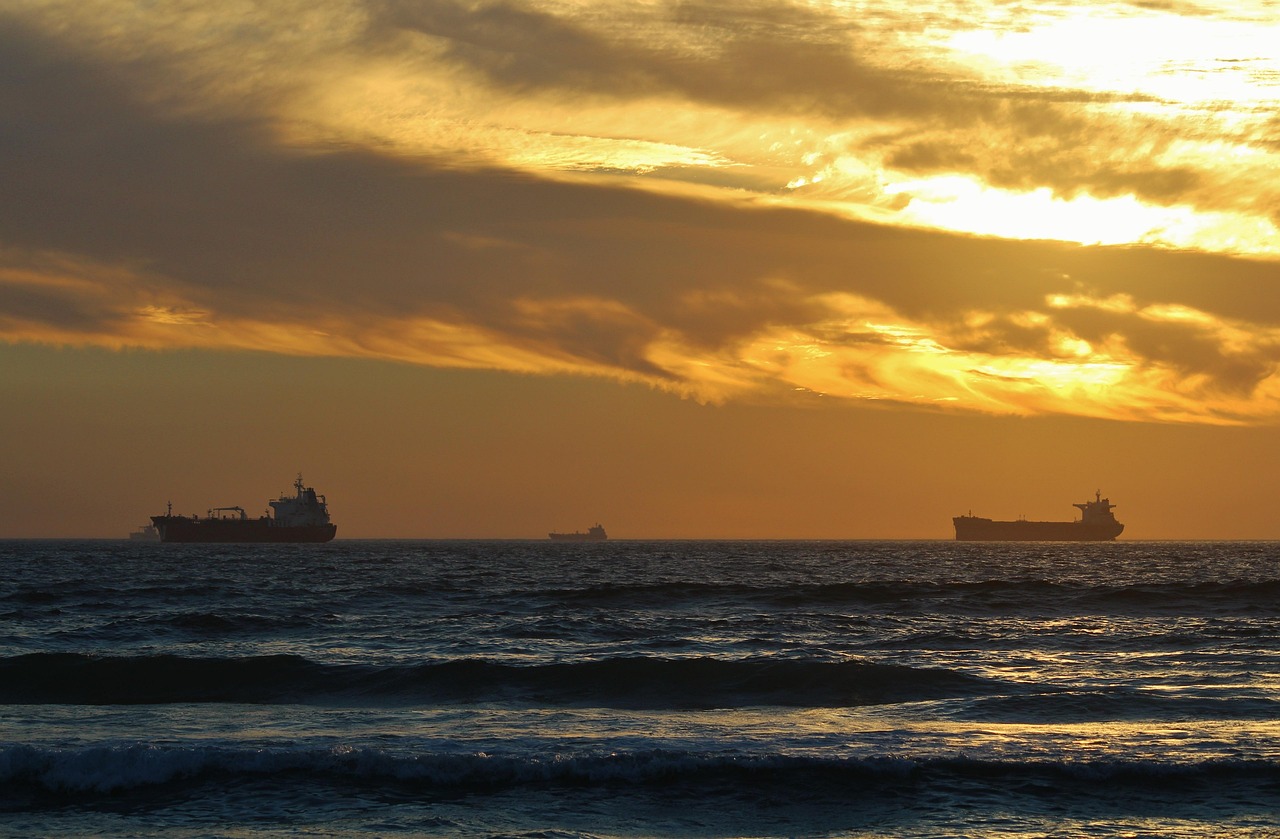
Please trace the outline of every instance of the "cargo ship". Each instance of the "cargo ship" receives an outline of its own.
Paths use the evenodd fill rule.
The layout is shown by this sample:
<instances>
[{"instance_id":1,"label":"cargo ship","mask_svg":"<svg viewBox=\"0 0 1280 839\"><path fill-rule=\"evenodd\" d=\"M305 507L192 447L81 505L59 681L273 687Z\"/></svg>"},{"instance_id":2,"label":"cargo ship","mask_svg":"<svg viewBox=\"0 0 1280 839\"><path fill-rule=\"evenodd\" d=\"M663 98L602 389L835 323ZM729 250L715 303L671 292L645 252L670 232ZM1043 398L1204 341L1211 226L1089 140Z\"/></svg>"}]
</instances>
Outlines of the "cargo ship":
<instances>
[{"instance_id":1,"label":"cargo ship","mask_svg":"<svg viewBox=\"0 0 1280 839\"><path fill-rule=\"evenodd\" d=\"M300 474L294 483L295 493L293 497L283 496L268 502L274 514L250 518L240 506L214 508L207 511L205 517L173 515L171 503L165 515L152 516L151 520L162 542L193 543L318 543L331 541L336 534L336 525L330 522L325 496L317 494L314 488L305 486Z\"/></svg>"},{"instance_id":2,"label":"cargo ship","mask_svg":"<svg viewBox=\"0 0 1280 839\"><path fill-rule=\"evenodd\" d=\"M974 541L1112 541L1124 530L1124 525L1117 521L1111 510L1116 506L1101 497L1099 490L1094 500L1074 504L1081 512L1081 519L1065 522L1016 520L1012 521L995 521L970 514L952 518L957 540Z\"/></svg>"},{"instance_id":3,"label":"cargo ship","mask_svg":"<svg viewBox=\"0 0 1280 839\"><path fill-rule=\"evenodd\" d=\"M576 542L593 541L606 541L607 535L603 527L598 523L588 529L585 533L577 531L570 533L566 533L552 532L548 534L550 539L556 541L572 541Z\"/></svg>"}]
</instances>

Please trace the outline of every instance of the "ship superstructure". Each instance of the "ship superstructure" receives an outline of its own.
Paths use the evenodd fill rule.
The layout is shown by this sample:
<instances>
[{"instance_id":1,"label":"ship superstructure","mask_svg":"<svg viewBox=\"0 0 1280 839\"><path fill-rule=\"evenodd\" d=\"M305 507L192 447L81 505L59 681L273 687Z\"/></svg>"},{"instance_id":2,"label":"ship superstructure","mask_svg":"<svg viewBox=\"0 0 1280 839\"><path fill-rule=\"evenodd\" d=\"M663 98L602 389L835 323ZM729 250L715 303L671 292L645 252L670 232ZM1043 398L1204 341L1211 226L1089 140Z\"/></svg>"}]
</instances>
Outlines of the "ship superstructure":
<instances>
[{"instance_id":1,"label":"ship superstructure","mask_svg":"<svg viewBox=\"0 0 1280 839\"><path fill-rule=\"evenodd\" d=\"M585 533L576 531L570 533L552 532L548 534L550 539L556 541L603 541L607 540L607 535L603 527L598 523L588 529Z\"/></svg>"},{"instance_id":2,"label":"ship superstructure","mask_svg":"<svg viewBox=\"0 0 1280 839\"><path fill-rule=\"evenodd\" d=\"M1073 504L1082 511L1080 520L1064 522L1018 520L1012 521L1000 521L969 515L954 517L953 522L957 540L978 541L1112 541L1124 530L1124 525L1117 521L1112 511L1117 506L1102 498L1098 490L1094 500Z\"/></svg>"},{"instance_id":3,"label":"ship superstructure","mask_svg":"<svg viewBox=\"0 0 1280 839\"><path fill-rule=\"evenodd\" d=\"M165 515L150 517L162 542L328 542L336 536L336 526L330 520L325 497L303 483L300 474L294 482L295 496L282 495L268 503L274 514L249 518L241 506L211 508L204 517L173 515L171 503Z\"/></svg>"}]
</instances>

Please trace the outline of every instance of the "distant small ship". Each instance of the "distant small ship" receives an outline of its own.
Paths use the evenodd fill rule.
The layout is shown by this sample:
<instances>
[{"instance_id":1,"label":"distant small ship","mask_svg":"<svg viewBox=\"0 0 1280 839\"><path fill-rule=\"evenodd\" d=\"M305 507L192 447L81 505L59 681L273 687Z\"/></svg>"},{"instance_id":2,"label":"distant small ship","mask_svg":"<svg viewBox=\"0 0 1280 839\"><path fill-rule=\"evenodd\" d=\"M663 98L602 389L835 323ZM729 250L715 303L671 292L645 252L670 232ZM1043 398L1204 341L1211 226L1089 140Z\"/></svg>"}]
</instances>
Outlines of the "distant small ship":
<instances>
[{"instance_id":1,"label":"distant small ship","mask_svg":"<svg viewBox=\"0 0 1280 839\"><path fill-rule=\"evenodd\" d=\"M1031 521L1021 519L1014 521L995 521L970 514L952 518L957 540L978 541L1112 541L1124 530L1124 525L1117 521L1111 510L1116 506L1101 497L1098 490L1094 500L1072 505L1082 510L1081 520L1065 522Z\"/></svg>"},{"instance_id":2,"label":"distant small ship","mask_svg":"<svg viewBox=\"0 0 1280 839\"><path fill-rule=\"evenodd\" d=\"M206 517L173 515L171 503L165 515L150 517L162 542L201 543L260 543L267 542L308 543L329 542L336 535L336 526L330 522L325 496L317 494L313 487L305 487L300 474L294 483L296 494L293 498L282 495L279 499L268 502L275 515L248 518L243 508L238 506L213 508L207 511Z\"/></svg>"},{"instance_id":3,"label":"distant small ship","mask_svg":"<svg viewBox=\"0 0 1280 839\"><path fill-rule=\"evenodd\" d=\"M556 541L606 541L607 535L603 527L598 523L588 529L585 533L577 531L570 533L564 533L552 532L548 534L550 539Z\"/></svg>"},{"instance_id":4,"label":"distant small ship","mask_svg":"<svg viewBox=\"0 0 1280 839\"><path fill-rule=\"evenodd\" d=\"M156 527L152 525L143 525L138 528L129 534L129 541L154 542L160 542L160 534Z\"/></svg>"}]
</instances>

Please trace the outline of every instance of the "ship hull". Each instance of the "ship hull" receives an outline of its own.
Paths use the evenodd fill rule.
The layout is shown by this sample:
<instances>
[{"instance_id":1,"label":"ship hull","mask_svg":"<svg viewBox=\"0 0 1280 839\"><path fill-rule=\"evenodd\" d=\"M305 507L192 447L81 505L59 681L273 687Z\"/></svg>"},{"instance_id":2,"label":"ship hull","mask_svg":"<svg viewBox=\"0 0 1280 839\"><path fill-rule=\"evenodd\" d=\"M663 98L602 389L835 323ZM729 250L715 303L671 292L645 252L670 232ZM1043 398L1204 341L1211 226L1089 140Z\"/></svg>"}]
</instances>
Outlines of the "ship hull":
<instances>
[{"instance_id":1,"label":"ship hull","mask_svg":"<svg viewBox=\"0 0 1280 839\"><path fill-rule=\"evenodd\" d=\"M606 541L608 537L579 533L550 533L549 538L553 541L580 542L589 542Z\"/></svg>"},{"instance_id":2,"label":"ship hull","mask_svg":"<svg viewBox=\"0 0 1280 839\"><path fill-rule=\"evenodd\" d=\"M203 519L179 516L156 516L151 518L159 533L161 542L171 543L319 543L331 541L336 534L336 525L332 524L297 526L276 525L270 518L248 519Z\"/></svg>"},{"instance_id":3,"label":"ship hull","mask_svg":"<svg viewBox=\"0 0 1280 839\"><path fill-rule=\"evenodd\" d=\"M1086 523L1081 521L1057 522L1019 520L1015 521L997 521L971 516L953 517L957 541L1058 541L1091 542L1114 540L1124 530L1124 525L1117 522Z\"/></svg>"}]
</instances>

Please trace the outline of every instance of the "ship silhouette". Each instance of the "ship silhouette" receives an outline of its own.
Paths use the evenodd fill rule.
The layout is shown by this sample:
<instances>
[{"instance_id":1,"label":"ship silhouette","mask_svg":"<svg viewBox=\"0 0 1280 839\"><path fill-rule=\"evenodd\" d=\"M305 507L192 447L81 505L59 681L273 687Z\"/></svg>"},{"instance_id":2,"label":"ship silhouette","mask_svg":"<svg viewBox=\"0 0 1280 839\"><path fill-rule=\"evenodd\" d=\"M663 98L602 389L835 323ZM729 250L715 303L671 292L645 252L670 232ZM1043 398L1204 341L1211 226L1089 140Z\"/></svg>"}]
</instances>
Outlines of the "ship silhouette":
<instances>
[{"instance_id":1,"label":"ship silhouette","mask_svg":"<svg viewBox=\"0 0 1280 839\"><path fill-rule=\"evenodd\" d=\"M283 496L268 502L274 514L250 519L241 506L211 508L204 517L173 515L171 503L165 515L150 517L162 542L206 543L297 543L328 542L336 536L336 526L330 520L325 496L317 494L314 488L305 486L300 473L294 483L295 497Z\"/></svg>"},{"instance_id":2,"label":"ship silhouette","mask_svg":"<svg viewBox=\"0 0 1280 839\"><path fill-rule=\"evenodd\" d=\"M585 533L576 531L570 533L554 532L550 532L548 535L551 540L558 541L606 541L607 535L603 527L598 523L587 530Z\"/></svg>"},{"instance_id":3,"label":"ship silhouette","mask_svg":"<svg viewBox=\"0 0 1280 839\"><path fill-rule=\"evenodd\" d=\"M998 521L969 514L952 518L957 541L1113 541L1124 529L1124 525L1117 521L1111 510L1115 507L1097 491L1094 500L1073 504L1082 512L1079 520L1065 522L1016 520L1012 521Z\"/></svg>"}]
</instances>

